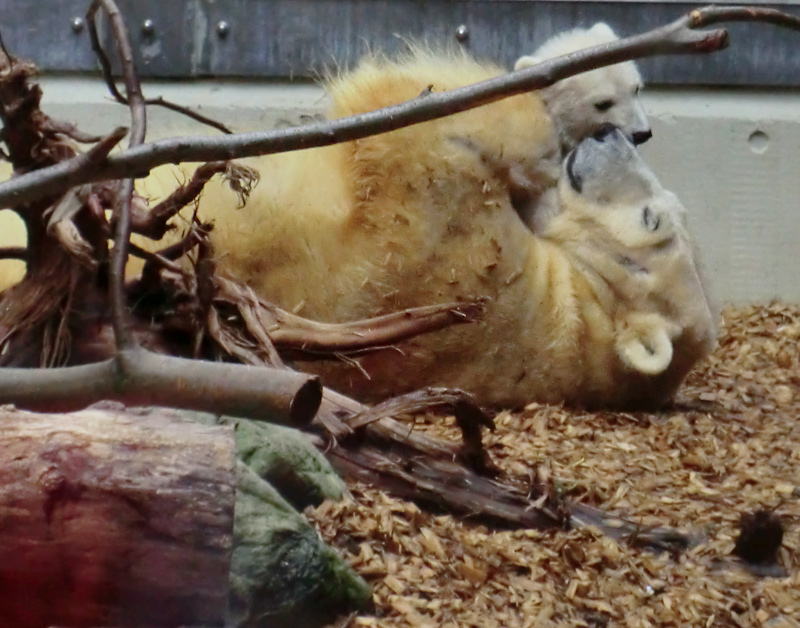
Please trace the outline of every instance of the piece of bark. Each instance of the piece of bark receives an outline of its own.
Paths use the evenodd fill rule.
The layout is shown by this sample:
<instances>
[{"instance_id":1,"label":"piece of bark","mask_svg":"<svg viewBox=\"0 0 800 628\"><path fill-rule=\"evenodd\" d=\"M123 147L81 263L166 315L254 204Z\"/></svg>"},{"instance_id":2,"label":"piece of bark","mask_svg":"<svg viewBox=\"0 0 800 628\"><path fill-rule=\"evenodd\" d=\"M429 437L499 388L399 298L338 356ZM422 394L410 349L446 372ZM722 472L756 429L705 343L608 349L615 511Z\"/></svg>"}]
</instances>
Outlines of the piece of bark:
<instances>
[{"instance_id":1,"label":"piece of bark","mask_svg":"<svg viewBox=\"0 0 800 628\"><path fill-rule=\"evenodd\" d=\"M370 484L399 497L502 527L547 529L596 527L611 538L659 551L679 553L696 545L700 540L693 535L669 528L653 527L644 528L636 523L604 512L590 505L572 502L562 496L548 483L533 483L527 478L515 478L498 472L489 458L475 458L477 442L456 443L432 437L386 415L383 410L394 407L424 407L418 401L450 400L459 398L459 394L451 391L431 389L422 394L414 393L375 410L326 387L315 424L324 427L328 435L337 435L333 440L314 433L308 436L342 476ZM349 426L363 423L356 431Z\"/></svg>"},{"instance_id":2,"label":"piece of bark","mask_svg":"<svg viewBox=\"0 0 800 628\"><path fill-rule=\"evenodd\" d=\"M107 404L68 415L35 414L4 407L0 413L0 627L26 628L113 626L160 628L185 625L223 626L226 616L236 482L234 437L229 427L201 425L181 419L168 409L127 414Z\"/></svg>"}]
</instances>

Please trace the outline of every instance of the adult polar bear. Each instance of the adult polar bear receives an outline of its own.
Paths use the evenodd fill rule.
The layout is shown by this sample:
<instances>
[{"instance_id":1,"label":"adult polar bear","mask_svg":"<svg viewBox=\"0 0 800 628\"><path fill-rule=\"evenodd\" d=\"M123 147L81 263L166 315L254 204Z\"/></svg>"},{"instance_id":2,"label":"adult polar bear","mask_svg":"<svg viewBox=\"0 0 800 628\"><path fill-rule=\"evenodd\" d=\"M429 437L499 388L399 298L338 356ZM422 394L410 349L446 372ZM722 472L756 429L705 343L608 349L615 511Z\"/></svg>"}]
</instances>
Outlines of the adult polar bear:
<instances>
[{"instance_id":1,"label":"adult polar bear","mask_svg":"<svg viewBox=\"0 0 800 628\"><path fill-rule=\"evenodd\" d=\"M552 160L560 151L555 128L538 94L528 93L442 119L344 144L255 161L263 179L242 210L221 186L211 186L201 202L201 216L215 219L213 239L221 268L252 286L261 296L316 320L346 321L428 304L488 297L485 316L480 323L453 327L358 357L358 362L308 363L300 366L322 373L324 383L361 398L378 399L427 385L458 386L471 392L486 405L521 406L531 401L566 402L588 406L642 406L660 403L672 394L690 367L712 347L716 327L685 227L685 211L673 194L664 190L625 137L612 126L579 144L557 173ZM444 57L420 53L402 61L371 60L331 84L334 118L356 114L414 98L428 88L447 89L496 75L499 71L462 56ZM521 189L531 196L556 183L559 209L539 236L522 224L513 204Z\"/></svg>"}]
</instances>

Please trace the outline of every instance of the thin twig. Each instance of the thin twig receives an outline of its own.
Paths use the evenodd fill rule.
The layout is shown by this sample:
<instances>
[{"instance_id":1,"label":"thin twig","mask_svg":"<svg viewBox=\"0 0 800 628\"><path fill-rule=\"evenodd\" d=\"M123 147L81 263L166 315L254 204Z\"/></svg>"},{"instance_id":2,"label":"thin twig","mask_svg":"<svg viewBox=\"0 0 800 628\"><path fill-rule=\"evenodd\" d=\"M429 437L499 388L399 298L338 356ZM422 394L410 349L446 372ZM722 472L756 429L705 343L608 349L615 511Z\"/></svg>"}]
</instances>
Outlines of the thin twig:
<instances>
[{"instance_id":1,"label":"thin twig","mask_svg":"<svg viewBox=\"0 0 800 628\"><path fill-rule=\"evenodd\" d=\"M775 9L750 6L708 6L690 11L687 17L687 27L691 29L703 28L715 24L733 22L754 22L765 23L791 30L800 30L800 21L797 17Z\"/></svg>"},{"instance_id":2,"label":"thin twig","mask_svg":"<svg viewBox=\"0 0 800 628\"><path fill-rule=\"evenodd\" d=\"M179 113L194 120L221 131L226 134L233 134L232 130L224 124L201 114L187 107L166 100L161 97L146 99L145 104L160 106Z\"/></svg>"},{"instance_id":3,"label":"thin twig","mask_svg":"<svg viewBox=\"0 0 800 628\"><path fill-rule=\"evenodd\" d=\"M101 43L95 22L87 14L90 40L92 49L98 59L105 82L111 94L117 102L126 106L130 105L128 98L119 91L113 73L110 61ZM179 113L197 121L217 129L226 134L233 133L226 125L205 116L188 108L166 100L161 97L144 100L144 105L154 105L163 107Z\"/></svg>"},{"instance_id":4,"label":"thin twig","mask_svg":"<svg viewBox=\"0 0 800 628\"><path fill-rule=\"evenodd\" d=\"M128 101L119 90L114 79L110 60L101 43L96 23L94 18L100 6L100 2L95 0L90 7L87 13L86 19L91 47L100 64L102 73L110 93L117 101L128 106Z\"/></svg>"},{"instance_id":5,"label":"thin twig","mask_svg":"<svg viewBox=\"0 0 800 628\"><path fill-rule=\"evenodd\" d=\"M185 255L207 237L210 229L207 225L193 222L181 240L173 244L167 246L156 252L161 256L169 260L177 260Z\"/></svg>"},{"instance_id":6,"label":"thin twig","mask_svg":"<svg viewBox=\"0 0 800 628\"><path fill-rule=\"evenodd\" d=\"M185 272L179 263L166 258L159 254L148 251L135 244L131 243L129 249L131 254L157 266L181 275Z\"/></svg>"},{"instance_id":7,"label":"thin twig","mask_svg":"<svg viewBox=\"0 0 800 628\"><path fill-rule=\"evenodd\" d=\"M62 135L81 143L91 143L100 142L104 137L98 136L85 133L81 131L73 124L65 121L57 121L47 117L42 123L40 128L43 132Z\"/></svg>"},{"instance_id":8,"label":"thin twig","mask_svg":"<svg viewBox=\"0 0 800 628\"><path fill-rule=\"evenodd\" d=\"M77 156L76 159L83 158L86 162L94 165L98 165L103 163L111 152L128 133L128 127L117 127L112 133L102 138L93 146L87 151Z\"/></svg>"},{"instance_id":9,"label":"thin twig","mask_svg":"<svg viewBox=\"0 0 800 628\"><path fill-rule=\"evenodd\" d=\"M26 260L28 257L28 251L26 247L2 247L0 250L0 259L13 259Z\"/></svg>"},{"instance_id":10,"label":"thin twig","mask_svg":"<svg viewBox=\"0 0 800 628\"><path fill-rule=\"evenodd\" d=\"M113 217L115 225L114 248L111 259L110 276L110 295L111 311L116 342L119 350L132 348L136 344L129 332L127 322L127 311L124 287L125 268L127 263L131 229L131 205L134 188L133 178L126 178L120 186ZM143 144L146 133L146 110L138 76L135 68L133 50L124 20L114 0L94 0L87 14L87 21L91 26L93 48L97 42L96 52L102 50L97 36L95 20L98 10L102 7L108 17L115 39L127 93L127 100L131 113L131 126L129 142L129 149ZM109 64L107 56L102 52L101 63L105 72ZM120 92L114 87L111 92L118 96Z\"/></svg>"},{"instance_id":11,"label":"thin twig","mask_svg":"<svg viewBox=\"0 0 800 628\"><path fill-rule=\"evenodd\" d=\"M362 138L464 111L524 92L543 88L569 76L606 65L655 55L709 53L726 47L729 41L725 29L695 32L691 29L727 20L763 22L800 31L800 19L771 9L734 7L709 7L695 10L672 23L643 34L556 58L522 70L468 86L440 93L430 93L421 98L383 109L342 119L306 125L301 127L216 137L179 137L152 142L109 157L101 167L89 169L69 160L36 172L20 176L0 185L0 207L10 207L57 193L78 184L106 179L146 176L152 168L162 164L189 161L218 161L329 145Z\"/></svg>"},{"instance_id":12,"label":"thin twig","mask_svg":"<svg viewBox=\"0 0 800 628\"><path fill-rule=\"evenodd\" d=\"M181 240L158 251L152 258L148 255L142 255L147 252L142 249L132 249L137 256L147 259L141 274L141 282L145 285L149 285L156 281L161 268L177 269L179 275L186 276L187 272L183 269L176 266L169 267L161 263L162 259L170 263L181 258L199 244L205 236L202 226L193 223L187 232Z\"/></svg>"},{"instance_id":13,"label":"thin twig","mask_svg":"<svg viewBox=\"0 0 800 628\"><path fill-rule=\"evenodd\" d=\"M225 171L228 167L228 162L217 162L202 164L193 174L189 182L180 186L165 199L134 221L132 228L134 232L155 240L161 240L169 229L168 221L199 196L210 179L215 175Z\"/></svg>"},{"instance_id":14,"label":"thin twig","mask_svg":"<svg viewBox=\"0 0 800 628\"><path fill-rule=\"evenodd\" d=\"M5 43L1 33L0 35L0 49L5 56L6 57L7 57L10 63L14 61L14 57L11 56L6 47Z\"/></svg>"},{"instance_id":15,"label":"thin twig","mask_svg":"<svg viewBox=\"0 0 800 628\"><path fill-rule=\"evenodd\" d=\"M484 410L480 409L472 396L458 389L438 388L426 388L400 396L389 399L375 406L366 408L362 411L344 421L351 429L356 429L388 417L404 414L417 414L425 411L446 409L452 411L461 404L465 404L471 407L474 411L473 417L479 425L494 430L493 420Z\"/></svg>"}]
</instances>

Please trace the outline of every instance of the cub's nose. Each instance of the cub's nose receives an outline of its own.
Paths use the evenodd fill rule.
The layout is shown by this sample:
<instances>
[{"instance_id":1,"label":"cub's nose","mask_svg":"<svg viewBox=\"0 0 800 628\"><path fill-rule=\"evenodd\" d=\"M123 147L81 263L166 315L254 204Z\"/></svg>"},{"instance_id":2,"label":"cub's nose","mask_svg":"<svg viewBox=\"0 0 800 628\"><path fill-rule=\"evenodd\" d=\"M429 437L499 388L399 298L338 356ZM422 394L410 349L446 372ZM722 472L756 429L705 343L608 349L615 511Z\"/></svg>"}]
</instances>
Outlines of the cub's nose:
<instances>
[{"instance_id":1,"label":"cub's nose","mask_svg":"<svg viewBox=\"0 0 800 628\"><path fill-rule=\"evenodd\" d=\"M652 132L649 128L648 130L633 132L632 137L633 143L636 145L642 144L649 140L652 136Z\"/></svg>"},{"instance_id":2,"label":"cub's nose","mask_svg":"<svg viewBox=\"0 0 800 628\"><path fill-rule=\"evenodd\" d=\"M596 141L603 142L611 135L617 131L617 127L610 123L604 123L592 136Z\"/></svg>"}]
</instances>

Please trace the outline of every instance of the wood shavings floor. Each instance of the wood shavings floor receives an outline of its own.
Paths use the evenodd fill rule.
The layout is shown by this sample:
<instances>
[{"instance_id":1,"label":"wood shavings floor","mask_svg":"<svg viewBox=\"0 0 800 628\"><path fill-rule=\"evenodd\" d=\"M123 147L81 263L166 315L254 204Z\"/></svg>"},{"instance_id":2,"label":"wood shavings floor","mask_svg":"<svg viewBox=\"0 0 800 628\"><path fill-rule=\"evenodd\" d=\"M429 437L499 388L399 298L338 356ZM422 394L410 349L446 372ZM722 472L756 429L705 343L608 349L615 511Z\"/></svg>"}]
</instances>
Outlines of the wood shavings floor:
<instances>
[{"instance_id":1,"label":"wood shavings floor","mask_svg":"<svg viewBox=\"0 0 800 628\"><path fill-rule=\"evenodd\" d=\"M725 310L719 346L713 357L688 377L674 408L662 413L586 413L533 404L519 413L503 413L496 418L497 430L484 438L495 461L511 474L551 476L571 499L585 501L646 525L668 525L700 534L701 544L680 558L652 554L617 543L593 531L498 531L449 516L437 516L363 485L351 484L354 501L326 503L308 514L320 531L374 587L374 611L350 619L353 626L607 626L800 627L800 328L800 306L776 305ZM762 508L775 509L786 528L779 559L787 577L756 577L729 556L738 534L740 515ZM438 435L458 438L450 419L420 427Z\"/></svg>"}]
</instances>

